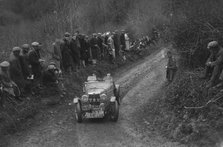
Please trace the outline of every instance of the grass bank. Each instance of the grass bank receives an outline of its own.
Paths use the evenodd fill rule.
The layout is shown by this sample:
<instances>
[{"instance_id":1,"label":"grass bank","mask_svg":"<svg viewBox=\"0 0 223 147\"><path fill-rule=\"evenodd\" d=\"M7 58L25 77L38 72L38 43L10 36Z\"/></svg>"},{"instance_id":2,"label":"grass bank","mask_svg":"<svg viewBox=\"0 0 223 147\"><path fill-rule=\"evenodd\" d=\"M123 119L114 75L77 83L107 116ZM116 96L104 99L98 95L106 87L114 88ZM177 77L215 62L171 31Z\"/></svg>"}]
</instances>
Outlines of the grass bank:
<instances>
[{"instance_id":1,"label":"grass bank","mask_svg":"<svg viewBox=\"0 0 223 147\"><path fill-rule=\"evenodd\" d=\"M162 92L157 95L146 106L144 111L148 113L146 120L163 135L169 139L173 141L177 141L192 147L220 147L220 143L222 142L223 122L222 118L223 114L222 107L222 101L220 98L217 102L211 103L206 106L209 100L214 100L223 96L222 91L220 94L218 89L211 89L209 90L205 89L206 81L199 78L201 74L201 70L191 71L187 71L178 71L176 78L172 83L168 85L164 85L162 88ZM203 108L199 108L200 106L204 106ZM196 107L194 108L186 108L188 107Z\"/></svg>"}]
</instances>

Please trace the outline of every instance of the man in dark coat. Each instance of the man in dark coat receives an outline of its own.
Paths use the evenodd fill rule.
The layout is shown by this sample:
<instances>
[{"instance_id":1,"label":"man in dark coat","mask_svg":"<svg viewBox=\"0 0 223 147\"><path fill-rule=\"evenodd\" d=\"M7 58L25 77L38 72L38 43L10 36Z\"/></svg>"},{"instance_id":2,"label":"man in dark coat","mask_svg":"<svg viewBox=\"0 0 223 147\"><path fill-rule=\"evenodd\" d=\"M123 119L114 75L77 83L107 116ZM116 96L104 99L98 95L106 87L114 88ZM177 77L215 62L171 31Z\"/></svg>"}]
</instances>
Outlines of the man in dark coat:
<instances>
[{"instance_id":1,"label":"man in dark coat","mask_svg":"<svg viewBox=\"0 0 223 147\"><path fill-rule=\"evenodd\" d=\"M175 76L177 69L177 63L174 57L173 56L171 51L168 51L167 54L168 60L166 68L167 68L166 71L166 79L170 82L172 82Z\"/></svg>"},{"instance_id":2,"label":"man in dark coat","mask_svg":"<svg viewBox=\"0 0 223 147\"><path fill-rule=\"evenodd\" d=\"M102 59L104 55L103 48L103 41L101 33L98 33L97 39L99 50L99 58Z\"/></svg>"},{"instance_id":3,"label":"man in dark coat","mask_svg":"<svg viewBox=\"0 0 223 147\"><path fill-rule=\"evenodd\" d=\"M72 70L74 63L73 56L72 58L71 44L70 46L71 42L70 44L72 37L71 39L71 35L69 33L65 33L64 37L63 42L61 45L61 51L62 59L62 63L64 71L70 73Z\"/></svg>"},{"instance_id":4,"label":"man in dark coat","mask_svg":"<svg viewBox=\"0 0 223 147\"><path fill-rule=\"evenodd\" d=\"M47 103L52 105L57 104L60 102L60 97L62 93L60 92L62 92L59 87L59 83L58 74L59 69L57 69L55 65L51 64L49 65L48 65L47 69L43 71L42 80L42 81L44 88L41 92L43 95L48 97L46 101L47 101Z\"/></svg>"},{"instance_id":5,"label":"man in dark coat","mask_svg":"<svg viewBox=\"0 0 223 147\"><path fill-rule=\"evenodd\" d=\"M86 67L86 64L88 60L88 54L89 50L88 52L89 48L89 46L88 46L86 38L85 40L85 35L82 35L79 39L81 48L80 52L80 56L81 62L83 67Z\"/></svg>"},{"instance_id":6,"label":"man in dark coat","mask_svg":"<svg viewBox=\"0 0 223 147\"><path fill-rule=\"evenodd\" d=\"M25 86L25 80L23 74L22 66L21 66L19 57L20 55L21 48L19 47L14 47L11 54L10 53L9 62L10 64L9 71L11 79L17 84L21 91L22 89L23 91L23 89Z\"/></svg>"},{"instance_id":7,"label":"man in dark coat","mask_svg":"<svg viewBox=\"0 0 223 147\"><path fill-rule=\"evenodd\" d=\"M32 48L33 48L29 53L29 62L31 66L32 71L32 75L33 74L35 79L38 80L41 78L41 65L40 61L41 63L40 54L40 44L37 42L33 42L32 44Z\"/></svg>"},{"instance_id":8,"label":"man in dark coat","mask_svg":"<svg viewBox=\"0 0 223 147\"><path fill-rule=\"evenodd\" d=\"M42 81L45 86L53 86L57 85L58 81L58 78L55 72L57 69L54 65L49 65L45 71L43 72Z\"/></svg>"},{"instance_id":9,"label":"man in dark coat","mask_svg":"<svg viewBox=\"0 0 223 147\"><path fill-rule=\"evenodd\" d=\"M22 47L22 49L20 53L20 62L22 69L24 78L27 79L27 76L28 78L31 74L31 70L30 67L31 67L29 63L29 58L28 53L30 49L29 45L27 44L23 44Z\"/></svg>"},{"instance_id":10,"label":"man in dark coat","mask_svg":"<svg viewBox=\"0 0 223 147\"><path fill-rule=\"evenodd\" d=\"M20 97L19 99L21 92L20 94L20 90L19 90L17 85L16 84L10 77L9 71L10 63L6 61L5 61L1 63L0 64L0 83L3 93L1 93L0 94L0 106L5 107L4 102L5 102L5 98L4 94L2 94L5 92L15 97L15 99L21 101Z\"/></svg>"},{"instance_id":11,"label":"man in dark coat","mask_svg":"<svg viewBox=\"0 0 223 147\"><path fill-rule=\"evenodd\" d=\"M63 45L63 40L61 39L56 39L54 43L52 44L53 48L52 60L54 61L59 69L63 69L62 62L61 46L62 43Z\"/></svg>"},{"instance_id":12,"label":"man in dark coat","mask_svg":"<svg viewBox=\"0 0 223 147\"><path fill-rule=\"evenodd\" d=\"M70 43L70 48L71 50L74 63L74 67L73 67L75 71L79 68L80 64L80 51L81 47L80 42L80 36L73 36Z\"/></svg>"},{"instance_id":13,"label":"man in dark coat","mask_svg":"<svg viewBox=\"0 0 223 147\"><path fill-rule=\"evenodd\" d=\"M123 29L122 32L120 36L120 41L121 49L124 50L126 49L125 36L125 31Z\"/></svg>"},{"instance_id":14,"label":"man in dark coat","mask_svg":"<svg viewBox=\"0 0 223 147\"><path fill-rule=\"evenodd\" d=\"M97 34L94 33L92 38L90 40L91 51L92 59L97 61L99 58L99 54L100 50L98 44Z\"/></svg>"},{"instance_id":15,"label":"man in dark coat","mask_svg":"<svg viewBox=\"0 0 223 147\"><path fill-rule=\"evenodd\" d=\"M210 88L214 86L217 82L220 76L221 72L223 68L223 48L219 46L218 42L217 41L213 41L209 43L207 48L209 49L211 53L206 63L206 65L205 74L203 78L206 78L211 77L208 83L207 88Z\"/></svg>"},{"instance_id":16,"label":"man in dark coat","mask_svg":"<svg viewBox=\"0 0 223 147\"><path fill-rule=\"evenodd\" d=\"M85 61L86 66L87 65L91 63L89 62L91 58L92 59L91 51L91 47L89 37L87 36L85 36L85 39L87 51L87 57Z\"/></svg>"},{"instance_id":17,"label":"man in dark coat","mask_svg":"<svg viewBox=\"0 0 223 147\"><path fill-rule=\"evenodd\" d=\"M117 29L114 34L113 40L114 40L115 54L117 58L119 55L120 46L120 42L119 37L120 39Z\"/></svg>"},{"instance_id":18,"label":"man in dark coat","mask_svg":"<svg viewBox=\"0 0 223 147\"><path fill-rule=\"evenodd\" d=\"M111 32L107 32L105 35L104 40L104 44L107 45L108 45L108 40L110 33Z\"/></svg>"}]
</instances>

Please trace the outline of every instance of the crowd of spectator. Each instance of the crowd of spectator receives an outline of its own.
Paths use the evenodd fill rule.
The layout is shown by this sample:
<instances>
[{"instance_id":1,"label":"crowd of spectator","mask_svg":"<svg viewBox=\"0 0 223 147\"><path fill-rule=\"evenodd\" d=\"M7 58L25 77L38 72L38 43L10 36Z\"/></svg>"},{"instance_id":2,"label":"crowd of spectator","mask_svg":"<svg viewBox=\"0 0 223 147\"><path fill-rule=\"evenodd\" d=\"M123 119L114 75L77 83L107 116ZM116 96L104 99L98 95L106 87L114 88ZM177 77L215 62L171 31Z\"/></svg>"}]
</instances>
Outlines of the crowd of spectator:
<instances>
[{"instance_id":1,"label":"crowd of spectator","mask_svg":"<svg viewBox=\"0 0 223 147\"><path fill-rule=\"evenodd\" d=\"M50 83L58 83L58 77L61 73L66 74L70 74L77 71L82 68L85 68L89 65L97 65L101 60L107 61L112 64L116 64L117 58L121 59L125 61L126 59L125 55L127 52L134 51L134 53L140 53L141 50L147 46L155 43L157 37L150 37L146 36L142 38L135 41L130 41L129 34L124 30L120 31L116 31L112 32L98 33L94 33L90 36L84 34L80 34L78 30L73 34L66 32L62 39L56 39L52 46L53 50L51 58L47 60L51 61L44 67L45 60L42 59L40 52L43 48L42 44L38 42L34 42L30 44L24 44L20 47L13 47L10 55L8 61L0 62L0 84L1 90L0 94L6 92L13 96L18 100L21 100L20 97L27 94L32 92L32 87L34 83L40 87L43 85L47 85ZM2 97L0 100L1 104L4 103Z\"/></svg>"}]
</instances>

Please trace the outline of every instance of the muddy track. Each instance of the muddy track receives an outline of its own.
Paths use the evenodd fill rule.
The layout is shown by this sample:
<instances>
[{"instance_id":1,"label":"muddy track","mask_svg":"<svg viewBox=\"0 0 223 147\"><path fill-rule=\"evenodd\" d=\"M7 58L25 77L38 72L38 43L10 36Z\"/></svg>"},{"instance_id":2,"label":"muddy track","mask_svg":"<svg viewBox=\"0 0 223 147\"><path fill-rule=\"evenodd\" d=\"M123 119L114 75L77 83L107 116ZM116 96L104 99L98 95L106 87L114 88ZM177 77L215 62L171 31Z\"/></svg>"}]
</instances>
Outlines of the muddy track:
<instances>
[{"instance_id":1,"label":"muddy track","mask_svg":"<svg viewBox=\"0 0 223 147\"><path fill-rule=\"evenodd\" d=\"M142 108L141 106L149 102L149 99L153 97L156 93L160 91L165 81L165 70L166 61L164 57L165 50L162 50L144 59L143 62L134 65L126 71L121 71L115 75L115 79L116 83L120 84L121 88L122 101L120 111L120 116L117 123L111 122L107 120L86 120L81 124L76 124L73 112L73 106L62 106L52 111L52 116L48 119L40 123L32 129L10 137L5 145L15 147L66 147L72 146L76 147L124 147L122 146L131 147L177 147L183 146L176 143L170 142L161 137L157 134L153 132L145 131L148 124L143 123L141 120L145 114L136 112Z\"/></svg>"}]
</instances>

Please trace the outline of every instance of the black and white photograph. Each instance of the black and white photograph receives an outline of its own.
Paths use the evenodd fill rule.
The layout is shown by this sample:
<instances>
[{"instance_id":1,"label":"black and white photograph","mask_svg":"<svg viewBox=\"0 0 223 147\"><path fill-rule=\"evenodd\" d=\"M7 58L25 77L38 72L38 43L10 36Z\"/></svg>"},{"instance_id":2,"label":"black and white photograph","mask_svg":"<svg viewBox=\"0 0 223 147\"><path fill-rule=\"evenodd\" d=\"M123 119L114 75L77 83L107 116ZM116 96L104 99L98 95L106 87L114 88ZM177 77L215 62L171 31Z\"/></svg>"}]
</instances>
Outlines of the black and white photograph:
<instances>
[{"instance_id":1,"label":"black and white photograph","mask_svg":"<svg viewBox=\"0 0 223 147\"><path fill-rule=\"evenodd\" d=\"M0 147L223 147L223 0L73 0L0 0Z\"/></svg>"}]
</instances>

